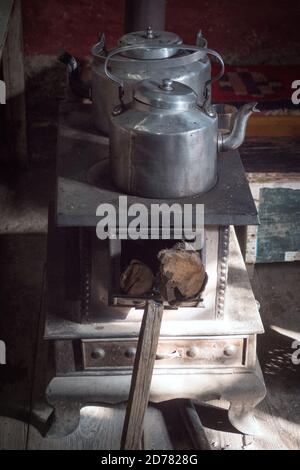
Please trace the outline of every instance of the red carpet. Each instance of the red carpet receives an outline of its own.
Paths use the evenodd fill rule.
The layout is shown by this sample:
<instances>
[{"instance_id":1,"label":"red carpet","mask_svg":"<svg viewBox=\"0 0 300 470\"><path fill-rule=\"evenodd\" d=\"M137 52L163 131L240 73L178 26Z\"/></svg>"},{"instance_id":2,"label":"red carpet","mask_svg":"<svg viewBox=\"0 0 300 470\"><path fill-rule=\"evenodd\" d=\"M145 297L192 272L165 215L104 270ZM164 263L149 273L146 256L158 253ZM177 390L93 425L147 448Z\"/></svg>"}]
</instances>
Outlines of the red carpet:
<instances>
[{"instance_id":1,"label":"red carpet","mask_svg":"<svg viewBox=\"0 0 300 470\"><path fill-rule=\"evenodd\" d=\"M298 66L226 66L223 78L218 82L213 82L213 102L218 103L228 103L241 104L245 102L256 101L260 101L260 109L272 109L285 108L300 109L300 106L293 105L291 98L293 91L291 86L293 81L300 80L300 65ZM218 65L213 64L213 73L216 73Z\"/></svg>"}]
</instances>

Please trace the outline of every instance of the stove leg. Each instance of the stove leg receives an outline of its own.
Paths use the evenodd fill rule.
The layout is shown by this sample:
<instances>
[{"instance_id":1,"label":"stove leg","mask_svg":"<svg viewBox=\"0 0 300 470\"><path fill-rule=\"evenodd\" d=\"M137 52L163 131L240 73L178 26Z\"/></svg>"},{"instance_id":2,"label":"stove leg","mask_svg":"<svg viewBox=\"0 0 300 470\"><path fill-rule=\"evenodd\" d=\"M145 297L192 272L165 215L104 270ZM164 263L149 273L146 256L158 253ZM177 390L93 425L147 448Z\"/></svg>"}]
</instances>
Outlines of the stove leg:
<instances>
[{"instance_id":1,"label":"stove leg","mask_svg":"<svg viewBox=\"0 0 300 470\"><path fill-rule=\"evenodd\" d=\"M249 435L257 436L261 434L261 429L259 424L256 419L254 414L255 406L251 407L247 405L238 405L233 403L230 406L228 413L228 417L231 424L239 431L244 434Z\"/></svg>"},{"instance_id":2,"label":"stove leg","mask_svg":"<svg viewBox=\"0 0 300 470\"><path fill-rule=\"evenodd\" d=\"M253 372L245 375L244 380L237 383L235 389L227 390L225 399L230 403L228 414L229 421L235 428L243 434L257 436L262 434L262 429L255 416L255 408L264 398L266 394L266 388L258 360L256 366Z\"/></svg>"},{"instance_id":3,"label":"stove leg","mask_svg":"<svg viewBox=\"0 0 300 470\"><path fill-rule=\"evenodd\" d=\"M73 433L77 428L79 424L80 418L80 411L82 404L78 402L67 402L67 400L62 400L58 401L54 400L51 403L55 409L52 420L51 426L47 434L47 437L54 438L64 437L69 435Z\"/></svg>"}]
</instances>

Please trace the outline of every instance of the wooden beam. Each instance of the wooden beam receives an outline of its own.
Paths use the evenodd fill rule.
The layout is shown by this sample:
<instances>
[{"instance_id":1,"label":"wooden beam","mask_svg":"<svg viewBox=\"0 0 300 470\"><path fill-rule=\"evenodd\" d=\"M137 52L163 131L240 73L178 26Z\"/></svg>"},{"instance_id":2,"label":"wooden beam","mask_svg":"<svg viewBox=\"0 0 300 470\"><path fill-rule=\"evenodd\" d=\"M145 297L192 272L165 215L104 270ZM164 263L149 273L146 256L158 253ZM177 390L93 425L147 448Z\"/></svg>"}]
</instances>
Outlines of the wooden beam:
<instances>
[{"instance_id":1,"label":"wooden beam","mask_svg":"<svg viewBox=\"0 0 300 470\"><path fill-rule=\"evenodd\" d=\"M300 136L300 115L286 115L282 116L270 115L260 115L258 116L252 116L248 124L246 133L247 137L296 137Z\"/></svg>"},{"instance_id":2,"label":"wooden beam","mask_svg":"<svg viewBox=\"0 0 300 470\"><path fill-rule=\"evenodd\" d=\"M179 407L180 413L187 431L192 442L195 450L211 450L211 447L202 424L196 409L192 401L190 400L181 400L178 405Z\"/></svg>"},{"instance_id":3,"label":"wooden beam","mask_svg":"<svg viewBox=\"0 0 300 470\"><path fill-rule=\"evenodd\" d=\"M23 34L22 25L21 0L15 0L13 9L8 26L8 32L3 52L3 74L6 85L6 110L7 128L9 147L11 159L20 166L27 166L27 139L26 116L25 91L24 63L23 56Z\"/></svg>"},{"instance_id":4,"label":"wooden beam","mask_svg":"<svg viewBox=\"0 0 300 470\"><path fill-rule=\"evenodd\" d=\"M145 415L150 395L150 389L153 371L157 349L163 312L163 304L152 301L149 301L145 309L142 321L139 337L136 356L134 365L128 402L121 441L121 450L136 450L140 449Z\"/></svg>"},{"instance_id":5,"label":"wooden beam","mask_svg":"<svg viewBox=\"0 0 300 470\"><path fill-rule=\"evenodd\" d=\"M10 17L12 11L13 5L13 0L0 0L0 61L1 61L3 49L6 41L7 36Z\"/></svg>"}]
</instances>

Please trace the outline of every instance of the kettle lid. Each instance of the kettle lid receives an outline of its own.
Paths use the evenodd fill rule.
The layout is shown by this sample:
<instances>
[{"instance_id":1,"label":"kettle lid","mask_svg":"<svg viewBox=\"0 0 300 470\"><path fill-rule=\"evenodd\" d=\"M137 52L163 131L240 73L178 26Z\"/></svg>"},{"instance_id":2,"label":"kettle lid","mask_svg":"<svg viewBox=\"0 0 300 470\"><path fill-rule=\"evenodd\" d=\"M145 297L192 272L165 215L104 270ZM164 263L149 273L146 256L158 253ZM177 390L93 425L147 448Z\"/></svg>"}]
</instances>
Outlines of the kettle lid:
<instances>
[{"instance_id":1,"label":"kettle lid","mask_svg":"<svg viewBox=\"0 0 300 470\"><path fill-rule=\"evenodd\" d=\"M150 59L161 59L170 57L176 54L178 50L176 47L182 44L182 39L175 33L164 31L155 31L149 26L146 30L128 33L120 38L117 45L121 47L126 46L146 46L135 50L132 50L122 53L122 55L132 58L145 60ZM147 45L158 46L156 49L147 49ZM164 48L164 46L168 46L168 48ZM175 46L173 48L169 46Z\"/></svg>"},{"instance_id":2,"label":"kettle lid","mask_svg":"<svg viewBox=\"0 0 300 470\"><path fill-rule=\"evenodd\" d=\"M160 82L149 80L142 80L137 86L134 93L134 99L142 103L158 108L181 111L185 111L196 106L197 100L197 95L191 88L181 83L165 78Z\"/></svg>"}]
</instances>

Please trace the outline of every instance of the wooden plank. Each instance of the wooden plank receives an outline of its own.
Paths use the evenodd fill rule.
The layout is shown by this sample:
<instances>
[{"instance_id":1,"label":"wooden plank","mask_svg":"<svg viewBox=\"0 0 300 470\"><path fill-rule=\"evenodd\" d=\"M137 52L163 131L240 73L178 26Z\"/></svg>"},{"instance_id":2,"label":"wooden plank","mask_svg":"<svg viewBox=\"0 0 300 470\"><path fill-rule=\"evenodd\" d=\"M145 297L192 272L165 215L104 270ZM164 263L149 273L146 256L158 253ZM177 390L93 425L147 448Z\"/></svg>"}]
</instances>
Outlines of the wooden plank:
<instances>
[{"instance_id":1,"label":"wooden plank","mask_svg":"<svg viewBox=\"0 0 300 470\"><path fill-rule=\"evenodd\" d=\"M292 172L291 173L277 172L271 172L267 173L263 172L259 173L253 173L251 172L246 175L250 184L251 192L252 190L252 185L258 184L259 188L264 187L278 188L278 187L294 189L300 189L300 173L296 173ZM258 197L259 195L257 191L253 196L255 201L259 201Z\"/></svg>"},{"instance_id":2,"label":"wooden plank","mask_svg":"<svg viewBox=\"0 0 300 470\"><path fill-rule=\"evenodd\" d=\"M13 5L13 0L0 0L0 60L1 62L2 54L7 35L8 31L8 27Z\"/></svg>"},{"instance_id":3,"label":"wooden plank","mask_svg":"<svg viewBox=\"0 0 300 470\"><path fill-rule=\"evenodd\" d=\"M161 323L163 314L163 305L149 300L145 309L142 321L134 366L133 371L131 385L122 436L121 444L121 448L125 450L136 450L140 448L144 422L144 418L148 403L150 394L150 389L157 348L160 332Z\"/></svg>"},{"instance_id":4,"label":"wooden plank","mask_svg":"<svg viewBox=\"0 0 300 470\"><path fill-rule=\"evenodd\" d=\"M181 417L188 433L194 446L195 450L211 450L211 446L198 414L193 404L192 400L179 400L178 404L180 411Z\"/></svg>"},{"instance_id":5,"label":"wooden plank","mask_svg":"<svg viewBox=\"0 0 300 470\"><path fill-rule=\"evenodd\" d=\"M26 116L25 91L24 63L23 56L23 32L22 25L21 4L21 0L15 0L14 5L9 24L9 28L3 53L3 74L6 85L7 102L6 103L6 112L8 140L10 148L11 159L20 166L27 166L27 139Z\"/></svg>"},{"instance_id":6,"label":"wooden plank","mask_svg":"<svg viewBox=\"0 0 300 470\"><path fill-rule=\"evenodd\" d=\"M295 137L300 135L300 116L290 115L280 116L262 115L251 117L251 118L247 127L247 137L260 137L264 136L273 137L282 137L284 136Z\"/></svg>"},{"instance_id":7,"label":"wooden plank","mask_svg":"<svg viewBox=\"0 0 300 470\"><path fill-rule=\"evenodd\" d=\"M240 149L240 154L246 173L280 173L288 174L291 173L300 173L300 137L282 137L278 138L262 137L247 138Z\"/></svg>"}]
</instances>

